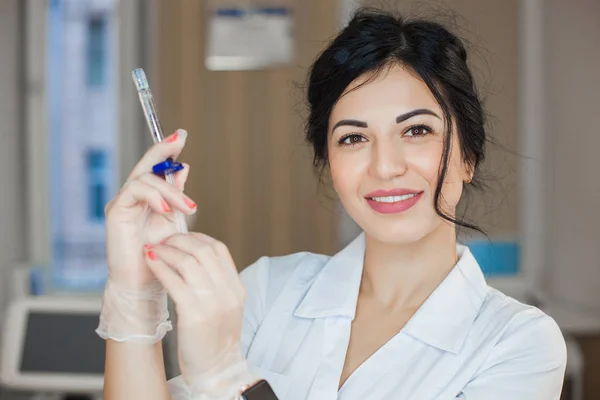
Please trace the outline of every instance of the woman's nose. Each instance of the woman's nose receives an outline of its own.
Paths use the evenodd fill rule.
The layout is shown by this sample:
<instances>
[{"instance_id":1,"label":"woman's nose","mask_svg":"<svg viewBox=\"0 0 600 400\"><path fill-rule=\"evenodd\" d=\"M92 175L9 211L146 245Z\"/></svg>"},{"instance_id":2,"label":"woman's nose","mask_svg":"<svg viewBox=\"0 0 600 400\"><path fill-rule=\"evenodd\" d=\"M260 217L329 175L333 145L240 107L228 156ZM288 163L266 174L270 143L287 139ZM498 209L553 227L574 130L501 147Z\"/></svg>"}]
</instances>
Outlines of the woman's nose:
<instances>
[{"instance_id":1,"label":"woman's nose","mask_svg":"<svg viewBox=\"0 0 600 400\"><path fill-rule=\"evenodd\" d=\"M371 163L371 174L382 180L391 180L396 177L404 175L407 170L407 166L404 146L400 143L396 142L379 142L373 149Z\"/></svg>"}]
</instances>

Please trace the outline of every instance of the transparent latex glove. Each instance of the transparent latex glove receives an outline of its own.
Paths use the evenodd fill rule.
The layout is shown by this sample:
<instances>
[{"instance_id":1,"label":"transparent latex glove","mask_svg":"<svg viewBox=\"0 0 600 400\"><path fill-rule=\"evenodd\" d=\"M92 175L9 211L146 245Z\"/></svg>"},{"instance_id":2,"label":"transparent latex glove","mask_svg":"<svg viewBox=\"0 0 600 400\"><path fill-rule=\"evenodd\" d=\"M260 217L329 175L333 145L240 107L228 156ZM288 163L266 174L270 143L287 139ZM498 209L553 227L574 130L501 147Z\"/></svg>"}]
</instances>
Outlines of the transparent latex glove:
<instances>
[{"instance_id":1,"label":"transparent latex glove","mask_svg":"<svg viewBox=\"0 0 600 400\"><path fill-rule=\"evenodd\" d=\"M241 335L243 308L245 300L245 290L227 247L222 243L206 235L199 233L175 234L162 243L148 248L146 253L149 267L169 293L175 303L177 312L178 358L181 371L194 399L227 400L233 399L241 388L258 380L250 372L241 350Z\"/></svg>"},{"instance_id":2,"label":"transparent latex glove","mask_svg":"<svg viewBox=\"0 0 600 400\"><path fill-rule=\"evenodd\" d=\"M189 171L189 166L185 164L183 170L177 172L175 176L176 186L170 185L162 178L152 173L152 167L170 157L175 159L183 149L187 135L186 131L179 130L161 142L151 147L136 165L119 192L106 206L107 252L108 278L103 297L103 303L97 332L101 338L122 341L134 341L142 343L154 343L162 339L172 324L168 321L167 300L167 293L148 267L143 244L156 243L176 233L173 209L180 209L186 216L197 211L194 202L182 193Z\"/></svg>"}]
</instances>

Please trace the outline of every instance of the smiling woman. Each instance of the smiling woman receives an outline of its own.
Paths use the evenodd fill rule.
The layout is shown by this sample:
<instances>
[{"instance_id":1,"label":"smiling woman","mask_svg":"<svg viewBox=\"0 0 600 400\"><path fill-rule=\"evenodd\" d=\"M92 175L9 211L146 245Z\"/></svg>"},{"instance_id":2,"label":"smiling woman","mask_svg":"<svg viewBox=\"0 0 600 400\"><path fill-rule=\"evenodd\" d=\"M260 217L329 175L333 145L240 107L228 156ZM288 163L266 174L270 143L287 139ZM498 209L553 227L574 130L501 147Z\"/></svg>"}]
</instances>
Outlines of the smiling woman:
<instances>
[{"instance_id":1,"label":"smiling woman","mask_svg":"<svg viewBox=\"0 0 600 400\"><path fill-rule=\"evenodd\" d=\"M364 111L382 110L381 105L386 106L393 115L387 115L389 124L394 122L405 130L403 137L416 139L431 133L441 145L441 158L434 159L441 174L432 189L435 211L442 218L457 225L477 229L474 225L457 219L444 203L447 199L443 184L454 153L461 161L468 178L460 180L476 185L476 181L472 182L477 167L483 162L486 138L484 113L470 71L466 66L467 54L465 48L458 38L440 26L426 21L415 21L405 24L406 36L396 36L396 41L391 39L377 47L363 46L357 47L351 59L354 64L352 68L337 74L341 79L323 79L328 75L342 70L350 57L346 41L353 34L357 43L367 44L370 38L363 32L357 32L358 25L348 27L331 45L313 67L311 76L313 97L308 93L312 108L307 139L313 144L315 165L323 168L327 165L330 149L323 134L327 129L325 124L332 126L331 133L335 133L339 126L349 126L365 129L369 127L368 121L348 115L336 116L345 111L343 104L348 104ZM370 15L356 16L355 22L375 28L382 28L394 18L389 15L379 15L379 20L368 20ZM377 97L381 104L364 104L362 95L353 93L368 84L370 92L378 92ZM436 41L427 46L416 46L408 40L412 33L417 41L419 36L427 33L436 37ZM400 82L401 88L381 82L382 75L402 82L401 73L415 81L411 86ZM356 143L357 137L347 133L340 138L350 138L352 143ZM390 102L390 98L401 103L399 107ZM406 110L407 105L415 105L416 109ZM325 92L329 93L328 98L320 95ZM338 107L331 108L335 101ZM395 116L401 109L403 114Z\"/></svg>"},{"instance_id":2,"label":"smiling woman","mask_svg":"<svg viewBox=\"0 0 600 400\"><path fill-rule=\"evenodd\" d=\"M157 277L153 290L163 287L177 303L180 376L169 382L170 399L217 398L216 391L232 394L264 378L281 400L375 399L559 400L566 361L565 342L555 321L536 308L521 303L489 287L469 248L457 243L456 226L473 227L456 218L456 208L466 185L470 185L484 157L484 112L467 63L467 53L461 41L440 24L425 20L411 20L378 11L360 11L315 61L309 76L307 138L313 147L315 165L329 174L343 206L364 232L334 257L304 252L281 257L263 257L242 272L246 303L227 246L203 234L180 235L159 228L166 225L160 200L188 213L180 195L146 172L154 161L181 152L186 138L156 145L147 153L131 175L131 181L112 204L107 219L113 281L106 299L118 300L118 280L139 289L132 266L136 266L138 276ZM113 393L125 393L116 360L142 359L135 348L111 344L107 353L106 382L111 382ZM163 334L155 329L166 322L158 304L151 304L162 318L125 325L125 331L145 328L144 337L159 341ZM150 373L138 370L139 387L144 381L164 382L156 363L162 355L154 349ZM139 220L142 213L156 223L145 224L159 243L145 243L145 258L141 255L142 243ZM126 305L114 300L103 313L129 316ZM187 171L177 179L181 188L187 178ZM159 399L167 399L162 385Z\"/></svg>"}]
</instances>

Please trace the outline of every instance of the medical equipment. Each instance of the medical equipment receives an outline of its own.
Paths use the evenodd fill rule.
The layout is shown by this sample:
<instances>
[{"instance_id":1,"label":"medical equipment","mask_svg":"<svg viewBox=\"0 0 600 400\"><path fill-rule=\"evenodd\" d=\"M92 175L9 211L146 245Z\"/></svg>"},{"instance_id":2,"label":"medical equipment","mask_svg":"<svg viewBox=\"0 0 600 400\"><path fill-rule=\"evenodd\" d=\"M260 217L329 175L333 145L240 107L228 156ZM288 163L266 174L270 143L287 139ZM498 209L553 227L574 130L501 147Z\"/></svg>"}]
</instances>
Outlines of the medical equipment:
<instances>
[{"instance_id":1,"label":"medical equipment","mask_svg":"<svg viewBox=\"0 0 600 400\"><path fill-rule=\"evenodd\" d=\"M133 78L149 129L155 143L163 142L164 138L161 126L151 90L143 68L136 68L132 73ZM174 173L183 168L181 164L176 162L169 158L165 162L158 164L153 167L153 172L158 174L163 173L168 184L175 185ZM184 215L178 210L174 210L177 228L180 233L188 233L188 228Z\"/></svg>"},{"instance_id":2,"label":"medical equipment","mask_svg":"<svg viewBox=\"0 0 600 400\"><path fill-rule=\"evenodd\" d=\"M28 296L15 299L9 306L4 325L1 362L0 367L0 382L3 388L31 392L44 393L85 394L95 398L102 393L104 369L105 343L94 332L100 310L100 298L83 296L78 297L44 296Z\"/></svg>"}]
</instances>

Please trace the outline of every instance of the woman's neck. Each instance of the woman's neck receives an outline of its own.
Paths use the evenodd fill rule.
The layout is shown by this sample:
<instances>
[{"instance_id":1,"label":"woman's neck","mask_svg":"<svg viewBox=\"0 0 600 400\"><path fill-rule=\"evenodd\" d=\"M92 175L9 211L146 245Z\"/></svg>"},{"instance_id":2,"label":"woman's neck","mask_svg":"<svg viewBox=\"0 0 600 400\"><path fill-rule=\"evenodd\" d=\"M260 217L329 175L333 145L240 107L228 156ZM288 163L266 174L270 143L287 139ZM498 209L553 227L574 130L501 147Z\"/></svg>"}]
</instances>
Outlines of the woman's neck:
<instances>
[{"instance_id":1,"label":"woman's neck","mask_svg":"<svg viewBox=\"0 0 600 400\"><path fill-rule=\"evenodd\" d=\"M449 273L458 260L456 248L456 235L454 226L443 224L420 241L411 244L403 245L384 243L366 235L366 246L365 261L360 292L362 296L368 296L381 303L383 307L391 312L403 310L408 307L418 308Z\"/></svg>"}]
</instances>

